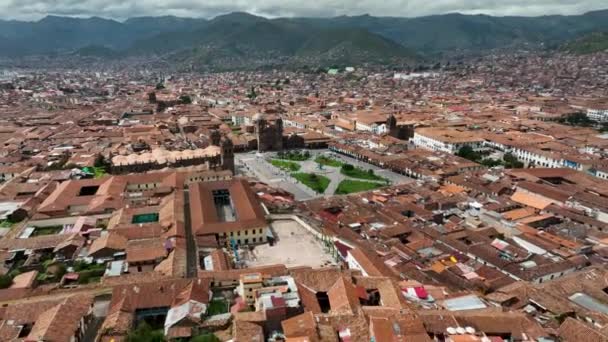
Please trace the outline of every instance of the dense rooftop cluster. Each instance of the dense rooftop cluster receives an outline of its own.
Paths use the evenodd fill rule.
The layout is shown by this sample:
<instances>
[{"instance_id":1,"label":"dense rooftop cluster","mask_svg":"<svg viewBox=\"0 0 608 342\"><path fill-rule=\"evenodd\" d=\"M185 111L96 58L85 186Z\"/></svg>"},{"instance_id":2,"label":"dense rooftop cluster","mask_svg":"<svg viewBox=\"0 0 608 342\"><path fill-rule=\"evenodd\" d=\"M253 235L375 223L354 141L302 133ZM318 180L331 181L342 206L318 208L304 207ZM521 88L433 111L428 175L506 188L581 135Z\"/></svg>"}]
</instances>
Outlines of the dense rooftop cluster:
<instances>
[{"instance_id":1,"label":"dense rooftop cluster","mask_svg":"<svg viewBox=\"0 0 608 342\"><path fill-rule=\"evenodd\" d=\"M472 62L444 65L419 73L349 67L318 73L276 71L162 75L144 69L64 72L11 69L0 87L0 341L379 341L608 341L608 138L607 54L581 55L494 54Z\"/></svg>"}]
</instances>

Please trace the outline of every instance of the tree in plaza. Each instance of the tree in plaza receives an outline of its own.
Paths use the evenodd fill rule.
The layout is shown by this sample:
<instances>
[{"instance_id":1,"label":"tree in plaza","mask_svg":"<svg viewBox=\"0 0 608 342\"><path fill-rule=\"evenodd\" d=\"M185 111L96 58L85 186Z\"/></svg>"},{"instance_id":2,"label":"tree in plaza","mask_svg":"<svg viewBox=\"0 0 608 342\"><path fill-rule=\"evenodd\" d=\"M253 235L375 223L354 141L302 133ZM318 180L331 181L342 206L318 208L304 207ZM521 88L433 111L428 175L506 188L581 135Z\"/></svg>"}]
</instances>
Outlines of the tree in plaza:
<instances>
[{"instance_id":1,"label":"tree in plaza","mask_svg":"<svg viewBox=\"0 0 608 342\"><path fill-rule=\"evenodd\" d=\"M481 158L480 154L474 150L471 146L466 145L462 147L461 147L457 153L455 154L458 156L476 162L480 160Z\"/></svg>"},{"instance_id":2,"label":"tree in plaza","mask_svg":"<svg viewBox=\"0 0 608 342\"><path fill-rule=\"evenodd\" d=\"M350 171L354 170L354 166L350 164L343 164L341 168L342 168L343 171Z\"/></svg>"},{"instance_id":3,"label":"tree in plaza","mask_svg":"<svg viewBox=\"0 0 608 342\"><path fill-rule=\"evenodd\" d=\"M506 153L503 157L503 159L505 163L505 167L508 168L523 168L524 164L518 160L517 159L512 153Z\"/></svg>"}]
</instances>

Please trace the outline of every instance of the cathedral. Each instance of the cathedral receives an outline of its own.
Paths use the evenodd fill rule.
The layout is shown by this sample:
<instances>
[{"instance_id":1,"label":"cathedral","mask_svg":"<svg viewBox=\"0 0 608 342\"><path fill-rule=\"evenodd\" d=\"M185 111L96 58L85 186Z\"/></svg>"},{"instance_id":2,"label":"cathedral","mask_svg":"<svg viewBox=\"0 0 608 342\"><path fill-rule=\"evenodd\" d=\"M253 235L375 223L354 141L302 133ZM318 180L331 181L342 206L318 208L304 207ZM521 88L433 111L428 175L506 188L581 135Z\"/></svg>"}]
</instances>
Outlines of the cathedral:
<instances>
[{"instance_id":1,"label":"cathedral","mask_svg":"<svg viewBox=\"0 0 608 342\"><path fill-rule=\"evenodd\" d=\"M258 147L258 152L275 151L283 150L283 123L281 118L277 118L274 123L270 123L263 115L258 113L253 118Z\"/></svg>"},{"instance_id":2,"label":"cathedral","mask_svg":"<svg viewBox=\"0 0 608 342\"><path fill-rule=\"evenodd\" d=\"M401 140L408 140L414 137L414 125L412 124L398 123L394 115L391 114L387 120L387 125L388 135Z\"/></svg>"}]
</instances>

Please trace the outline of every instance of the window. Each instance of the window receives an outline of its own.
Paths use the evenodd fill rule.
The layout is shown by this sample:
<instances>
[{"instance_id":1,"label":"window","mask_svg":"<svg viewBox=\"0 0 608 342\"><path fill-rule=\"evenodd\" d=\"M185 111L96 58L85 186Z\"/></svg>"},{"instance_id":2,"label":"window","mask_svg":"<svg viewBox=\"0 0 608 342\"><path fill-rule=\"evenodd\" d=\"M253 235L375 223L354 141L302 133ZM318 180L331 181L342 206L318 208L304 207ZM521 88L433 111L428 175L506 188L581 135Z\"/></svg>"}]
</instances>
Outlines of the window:
<instances>
[{"instance_id":1,"label":"window","mask_svg":"<svg viewBox=\"0 0 608 342\"><path fill-rule=\"evenodd\" d=\"M244 233L244 235L248 235L248 230L245 230Z\"/></svg>"},{"instance_id":2,"label":"window","mask_svg":"<svg viewBox=\"0 0 608 342\"><path fill-rule=\"evenodd\" d=\"M241 232L239 231L237 231L237 236L240 236L241 234Z\"/></svg>"},{"instance_id":3,"label":"window","mask_svg":"<svg viewBox=\"0 0 608 342\"><path fill-rule=\"evenodd\" d=\"M252 242L255 243L256 242L256 238L254 238L256 237L252 238Z\"/></svg>"},{"instance_id":4,"label":"window","mask_svg":"<svg viewBox=\"0 0 608 342\"><path fill-rule=\"evenodd\" d=\"M263 229L259 229L259 233L262 234L263 233Z\"/></svg>"},{"instance_id":5,"label":"window","mask_svg":"<svg viewBox=\"0 0 608 342\"><path fill-rule=\"evenodd\" d=\"M230 232L230 235L231 237L234 236L233 232Z\"/></svg>"},{"instance_id":6,"label":"window","mask_svg":"<svg viewBox=\"0 0 608 342\"><path fill-rule=\"evenodd\" d=\"M78 197L79 196L91 196L96 194L99 188L99 186L83 186L79 191Z\"/></svg>"},{"instance_id":7,"label":"window","mask_svg":"<svg viewBox=\"0 0 608 342\"><path fill-rule=\"evenodd\" d=\"M33 325L34 324L27 323L25 324L24 324L19 333L18 338L26 338L30 333L32 329Z\"/></svg>"},{"instance_id":8,"label":"window","mask_svg":"<svg viewBox=\"0 0 608 342\"><path fill-rule=\"evenodd\" d=\"M327 292L321 292L321 291L316 293L316 298L322 313L328 313L330 309L330 305L329 298Z\"/></svg>"},{"instance_id":9,"label":"window","mask_svg":"<svg viewBox=\"0 0 608 342\"><path fill-rule=\"evenodd\" d=\"M142 272L142 267L141 266L137 266L137 270L138 272Z\"/></svg>"},{"instance_id":10,"label":"window","mask_svg":"<svg viewBox=\"0 0 608 342\"><path fill-rule=\"evenodd\" d=\"M244 242L246 244L248 244L249 241L247 240L249 239L245 239Z\"/></svg>"}]
</instances>

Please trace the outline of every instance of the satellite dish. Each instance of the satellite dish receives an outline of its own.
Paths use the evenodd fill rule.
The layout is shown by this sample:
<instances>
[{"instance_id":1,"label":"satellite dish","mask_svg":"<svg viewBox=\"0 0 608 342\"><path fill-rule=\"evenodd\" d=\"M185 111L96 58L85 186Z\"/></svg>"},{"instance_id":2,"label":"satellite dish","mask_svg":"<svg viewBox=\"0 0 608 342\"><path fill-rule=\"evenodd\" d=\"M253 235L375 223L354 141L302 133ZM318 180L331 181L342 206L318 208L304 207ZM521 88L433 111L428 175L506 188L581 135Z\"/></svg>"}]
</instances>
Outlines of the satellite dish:
<instances>
[{"instance_id":1,"label":"satellite dish","mask_svg":"<svg viewBox=\"0 0 608 342\"><path fill-rule=\"evenodd\" d=\"M457 329L456 327L456 332L461 335L462 335L466 333L466 330L463 328L462 327L458 327Z\"/></svg>"},{"instance_id":2,"label":"satellite dish","mask_svg":"<svg viewBox=\"0 0 608 342\"><path fill-rule=\"evenodd\" d=\"M453 335L455 335L457 333L456 329L452 327L448 327L446 330L448 334Z\"/></svg>"}]
</instances>

